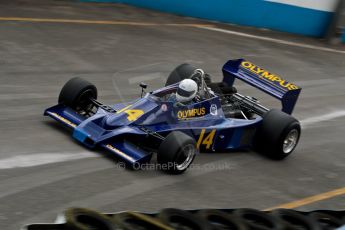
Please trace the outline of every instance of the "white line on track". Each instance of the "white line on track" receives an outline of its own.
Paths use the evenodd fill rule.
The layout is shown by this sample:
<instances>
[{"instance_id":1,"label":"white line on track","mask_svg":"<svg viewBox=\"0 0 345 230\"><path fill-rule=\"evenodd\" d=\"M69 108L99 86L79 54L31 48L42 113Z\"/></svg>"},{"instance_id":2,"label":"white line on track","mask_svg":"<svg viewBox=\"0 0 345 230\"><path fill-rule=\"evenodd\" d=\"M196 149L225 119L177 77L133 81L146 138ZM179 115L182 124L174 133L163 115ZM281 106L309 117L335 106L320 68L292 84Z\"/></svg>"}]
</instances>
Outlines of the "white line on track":
<instances>
[{"instance_id":1,"label":"white line on track","mask_svg":"<svg viewBox=\"0 0 345 230\"><path fill-rule=\"evenodd\" d=\"M219 28L203 26L195 26L198 28L213 31L240 36L254 39L267 41L275 43L288 45L298 47L306 48L323 51L331 52L336 53L345 54L345 51L341 50L332 49L330 48L306 44L294 42L278 39L268 37L264 36L258 36L256 35L233 31Z\"/></svg>"},{"instance_id":2,"label":"white line on track","mask_svg":"<svg viewBox=\"0 0 345 230\"><path fill-rule=\"evenodd\" d=\"M58 183L56 182L80 176L81 175L114 169L116 169L116 165L112 162L99 160L101 161L92 161L92 168L89 162L77 163L72 165L70 164L65 164L57 165L53 167L47 167L42 169L29 172L23 175L22 174L7 179L1 180L0 193L0 200L7 196L11 195L31 189L49 184Z\"/></svg>"},{"instance_id":3,"label":"white line on track","mask_svg":"<svg viewBox=\"0 0 345 230\"><path fill-rule=\"evenodd\" d=\"M41 153L35 154L17 155L12 157L1 159L0 160L0 169L7 169L25 167L30 167L43 165L48 164L68 161L82 159L86 158L99 157L99 155L87 152L83 152L81 153Z\"/></svg>"},{"instance_id":4,"label":"white line on track","mask_svg":"<svg viewBox=\"0 0 345 230\"><path fill-rule=\"evenodd\" d=\"M324 121L330 120L338 118L343 117L345 116L345 110L338 110L340 111L335 111L330 113L316 116L307 118L300 121L303 127L305 128L316 123L318 123Z\"/></svg>"}]
</instances>

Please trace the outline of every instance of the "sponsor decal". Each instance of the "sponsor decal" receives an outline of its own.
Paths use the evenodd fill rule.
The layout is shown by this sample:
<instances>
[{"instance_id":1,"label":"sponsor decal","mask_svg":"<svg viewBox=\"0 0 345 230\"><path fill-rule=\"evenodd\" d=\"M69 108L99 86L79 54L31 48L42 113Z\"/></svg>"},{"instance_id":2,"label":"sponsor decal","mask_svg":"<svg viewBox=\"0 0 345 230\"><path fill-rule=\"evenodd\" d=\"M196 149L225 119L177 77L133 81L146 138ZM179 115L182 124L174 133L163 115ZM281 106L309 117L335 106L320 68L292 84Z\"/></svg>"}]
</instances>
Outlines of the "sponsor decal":
<instances>
[{"instance_id":1,"label":"sponsor decal","mask_svg":"<svg viewBox=\"0 0 345 230\"><path fill-rule=\"evenodd\" d=\"M116 153L120 155L130 161L132 162L136 161L134 159L126 154L120 150L109 144L107 144L106 147Z\"/></svg>"},{"instance_id":2,"label":"sponsor decal","mask_svg":"<svg viewBox=\"0 0 345 230\"><path fill-rule=\"evenodd\" d=\"M216 116L218 111L217 106L216 104L212 104L210 107L210 114L214 116Z\"/></svg>"},{"instance_id":3,"label":"sponsor decal","mask_svg":"<svg viewBox=\"0 0 345 230\"><path fill-rule=\"evenodd\" d=\"M206 111L205 107L199 107L201 108L197 108L185 110L181 110L177 112L177 115L178 119L184 119L188 118L204 116L206 112Z\"/></svg>"},{"instance_id":4,"label":"sponsor decal","mask_svg":"<svg viewBox=\"0 0 345 230\"><path fill-rule=\"evenodd\" d=\"M144 111L140 109L128 109L133 105L129 105L121 109L116 112L118 114L123 112L127 114L128 115L127 117L128 121L135 121L141 116L144 114Z\"/></svg>"},{"instance_id":5,"label":"sponsor decal","mask_svg":"<svg viewBox=\"0 0 345 230\"><path fill-rule=\"evenodd\" d=\"M161 110L165 112L166 110L167 112L168 108L166 104L162 104L161 109Z\"/></svg>"},{"instance_id":6,"label":"sponsor decal","mask_svg":"<svg viewBox=\"0 0 345 230\"><path fill-rule=\"evenodd\" d=\"M127 109L129 110L125 110L124 113L125 113L129 116L127 116L128 121L135 121L141 116L144 114L144 111L139 109Z\"/></svg>"},{"instance_id":7,"label":"sponsor decal","mask_svg":"<svg viewBox=\"0 0 345 230\"><path fill-rule=\"evenodd\" d=\"M56 113L50 112L50 114L58 119L74 128L77 126L77 125L65 118Z\"/></svg>"},{"instance_id":8,"label":"sponsor decal","mask_svg":"<svg viewBox=\"0 0 345 230\"><path fill-rule=\"evenodd\" d=\"M266 79L271 82L289 90L293 90L298 89L300 88L298 86L283 79L279 76L271 73L263 69L248 61L242 61L241 63L241 67L257 75L261 78Z\"/></svg>"}]
</instances>

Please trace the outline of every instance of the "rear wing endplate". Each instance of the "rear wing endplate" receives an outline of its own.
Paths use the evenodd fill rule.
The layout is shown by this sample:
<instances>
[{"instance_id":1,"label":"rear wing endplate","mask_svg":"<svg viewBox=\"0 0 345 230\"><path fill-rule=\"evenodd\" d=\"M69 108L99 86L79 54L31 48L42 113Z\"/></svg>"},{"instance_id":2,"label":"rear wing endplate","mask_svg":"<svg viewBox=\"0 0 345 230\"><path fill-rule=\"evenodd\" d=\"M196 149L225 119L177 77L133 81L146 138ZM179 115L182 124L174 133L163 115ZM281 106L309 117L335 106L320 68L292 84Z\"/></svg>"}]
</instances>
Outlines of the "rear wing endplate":
<instances>
[{"instance_id":1,"label":"rear wing endplate","mask_svg":"<svg viewBox=\"0 0 345 230\"><path fill-rule=\"evenodd\" d=\"M280 100L282 104L282 111L288 114L291 114L297 101L299 95L301 91L300 87L294 84L283 79L279 76L271 73L262 68L261 68L250 62L243 59L239 59L235 60L229 60L223 67L223 82L226 82L229 86L233 85L235 78L241 79L243 81L259 89Z\"/></svg>"}]
</instances>

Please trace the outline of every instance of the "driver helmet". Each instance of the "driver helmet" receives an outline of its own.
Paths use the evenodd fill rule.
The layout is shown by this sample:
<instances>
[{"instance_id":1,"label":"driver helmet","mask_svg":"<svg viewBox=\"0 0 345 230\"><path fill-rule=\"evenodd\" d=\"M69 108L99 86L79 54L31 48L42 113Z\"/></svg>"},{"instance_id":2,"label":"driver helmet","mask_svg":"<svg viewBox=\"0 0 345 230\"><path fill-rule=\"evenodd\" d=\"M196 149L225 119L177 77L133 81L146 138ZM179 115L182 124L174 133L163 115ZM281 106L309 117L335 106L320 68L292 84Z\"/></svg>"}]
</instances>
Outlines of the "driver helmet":
<instances>
[{"instance_id":1,"label":"driver helmet","mask_svg":"<svg viewBox=\"0 0 345 230\"><path fill-rule=\"evenodd\" d=\"M193 100L196 95L198 90L198 86L196 82L193 80L189 79L185 79L181 81L178 87L176 94L176 98L177 102L179 102L184 103Z\"/></svg>"}]
</instances>

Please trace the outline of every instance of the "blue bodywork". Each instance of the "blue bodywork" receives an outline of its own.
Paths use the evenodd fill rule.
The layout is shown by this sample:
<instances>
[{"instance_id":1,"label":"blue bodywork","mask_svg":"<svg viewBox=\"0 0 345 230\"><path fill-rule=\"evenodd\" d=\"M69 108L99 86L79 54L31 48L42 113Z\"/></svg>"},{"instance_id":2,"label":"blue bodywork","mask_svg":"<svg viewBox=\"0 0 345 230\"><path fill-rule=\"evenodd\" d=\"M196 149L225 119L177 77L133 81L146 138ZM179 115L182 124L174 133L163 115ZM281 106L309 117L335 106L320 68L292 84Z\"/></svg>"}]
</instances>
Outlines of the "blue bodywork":
<instances>
[{"instance_id":1,"label":"blue bodywork","mask_svg":"<svg viewBox=\"0 0 345 230\"><path fill-rule=\"evenodd\" d=\"M150 160L152 153L151 149L158 149L162 140L153 137L147 133L155 133L163 137L175 130L181 131L194 138L200 151L217 152L251 147L255 131L262 121L262 117L259 116L251 120L228 118L224 116L220 99L218 96L186 106L174 106L172 102L167 101L164 96L175 92L178 87L178 83L146 94L144 97L131 102L118 104L111 106L116 112L109 112L100 107L95 114L88 118L80 115L72 109L62 104L59 104L45 110L44 114L62 123L73 130L73 137L88 147L100 146L108 150L129 163L143 163ZM235 77L241 79L281 100L283 104L283 111L291 113L301 88L285 90L275 84L246 71L239 66L246 60L240 59L227 62L223 68L224 77L223 81L232 85Z\"/></svg>"}]
</instances>

